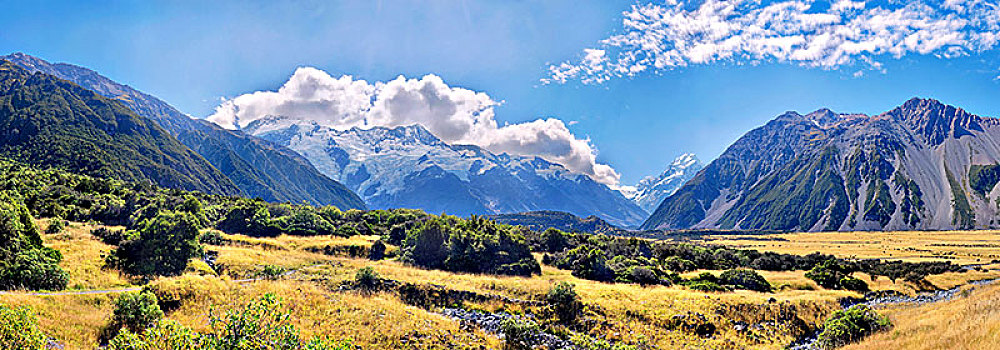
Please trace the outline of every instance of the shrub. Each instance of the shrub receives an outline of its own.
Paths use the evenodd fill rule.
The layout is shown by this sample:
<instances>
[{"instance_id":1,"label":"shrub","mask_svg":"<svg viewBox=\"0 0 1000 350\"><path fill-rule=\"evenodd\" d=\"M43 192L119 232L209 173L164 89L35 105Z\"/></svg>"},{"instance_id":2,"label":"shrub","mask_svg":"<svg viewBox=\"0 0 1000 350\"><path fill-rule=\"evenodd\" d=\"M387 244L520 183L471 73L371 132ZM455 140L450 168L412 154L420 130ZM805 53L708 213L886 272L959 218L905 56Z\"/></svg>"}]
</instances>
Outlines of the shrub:
<instances>
[{"instance_id":1,"label":"shrub","mask_svg":"<svg viewBox=\"0 0 1000 350\"><path fill-rule=\"evenodd\" d=\"M560 282L550 289L546 295L546 301L550 306L561 323L571 324L579 317L582 311L582 305L573 285L568 282Z\"/></svg>"},{"instance_id":2,"label":"shrub","mask_svg":"<svg viewBox=\"0 0 1000 350\"><path fill-rule=\"evenodd\" d=\"M127 329L132 332L140 332L154 325L164 315L158 303L156 296L151 291L143 291L135 293L124 293L120 295L116 302L112 320L109 329L112 333L116 333L121 329Z\"/></svg>"},{"instance_id":3,"label":"shrub","mask_svg":"<svg viewBox=\"0 0 1000 350\"><path fill-rule=\"evenodd\" d=\"M448 271L528 276L541 273L540 268L523 237L511 227L500 225L476 216L466 220L447 216L427 220L418 228L410 231L401 245L402 254L401 259L404 263L426 268L443 269Z\"/></svg>"},{"instance_id":4,"label":"shrub","mask_svg":"<svg viewBox=\"0 0 1000 350\"><path fill-rule=\"evenodd\" d=\"M362 291L369 292L376 290L378 288L380 277L376 271L371 267L366 266L358 270L355 277L355 281L358 286Z\"/></svg>"},{"instance_id":5,"label":"shrub","mask_svg":"<svg viewBox=\"0 0 1000 350\"><path fill-rule=\"evenodd\" d=\"M139 275L177 275L184 271L189 259L200 256L202 252L202 248L198 241L200 236L198 219L188 212L174 212L164 211L153 218L143 222L137 233L133 234L126 234L126 238L109 258L109 265L116 266L128 273Z\"/></svg>"},{"instance_id":6,"label":"shrub","mask_svg":"<svg viewBox=\"0 0 1000 350\"><path fill-rule=\"evenodd\" d=\"M386 246L380 239L374 243L370 249L368 259L375 261L381 260L385 258Z\"/></svg>"},{"instance_id":7,"label":"shrub","mask_svg":"<svg viewBox=\"0 0 1000 350\"><path fill-rule=\"evenodd\" d=\"M359 234L358 230L354 226L350 225L341 225L334 230L332 234L336 236L343 237L351 237Z\"/></svg>"},{"instance_id":8,"label":"shrub","mask_svg":"<svg viewBox=\"0 0 1000 350\"><path fill-rule=\"evenodd\" d=\"M718 283L719 281L717 277L713 274L709 272L703 272L691 280L696 281L703 281L707 282Z\"/></svg>"},{"instance_id":9,"label":"shrub","mask_svg":"<svg viewBox=\"0 0 1000 350\"><path fill-rule=\"evenodd\" d=\"M700 291L705 292L726 292L730 291L730 289L715 282L703 280L695 280L693 281L689 281L681 284L692 290Z\"/></svg>"},{"instance_id":10,"label":"shrub","mask_svg":"<svg viewBox=\"0 0 1000 350\"><path fill-rule=\"evenodd\" d=\"M36 318L29 307L9 307L0 303L0 343L7 349L42 350L46 348L47 340L46 335L39 330Z\"/></svg>"},{"instance_id":11,"label":"shrub","mask_svg":"<svg viewBox=\"0 0 1000 350\"><path fill-rule=\"evenodd\" d=\"M222 315L216 314L213 309L209 315L209 332L201 334L170 320L163 320L139 334L123 329L108 345L107 350L153 350L172 349L197 350L346 350L355 348L348 342L335 342L322 338L302 339L297 328L291 323L290 316L286 311L278 298L271 294L267 294L241 309L229 311Z\"/></svg>"},{"instance_id":12,"label":"shrub","mask_svg":"<svg viewBox=\"0 0 1000 350\"><path fill-rule=\"evenodd\" d=\"M627 274L630 281L644 286L647 285L660 284L661 280L655 271L648 267L639 266L635 266L627 270Z\"/></svg>"},{"instance_id":13,"label":"shrub","mask_svg":"<svg viewBox=\"0 0 1000 350\"><path fill-rule=\"evenodd\" d=\"M262 269L255 274L260 278L271 279L276 279L282 276L286 271L286 269L282 267L274 265L264 265Z\"/></svg>"},{"instance_id":14,"label":"shrub","mask_svg":"<svg viewBox=\"0 0 1000 350\"><path fill-rule=\"evenodd\" d=\"M885 330L891 327L889 320L866 305L854 305L847 309L835 312L831 317L824 322L822 331L818 336L818 344L823 348L833 348L842 346L857 341L874 333L880 331Z\"/></svg>"},{"instance_id":15,"label":"shrub","mask_svg":"<svg viewBox=\"0 0 1000 350\"><path fill-rule=\"evenodd\" d=\"M49 225L46 227L45 234L56 234L62 232L66 225L66 222L62 218L58 217L54 217L49 221Z\"/></svg>"},{"instance_id":16,"label":"shrub","mask_svg":"<svg viewBox=\"0 0 1000 350\"><path fill-rule=\"evenodd\" d=\"M58 251L44 246L40 235L33 219L24 205L4 192L0 192L0 290L7 290L19 288L57 290L64 289L68 281L68 274L57 265L62 260L62 256Z\"/></svg>"},{"instance_id":17,"label":"shrub","mask_svg":"<svg viewBox=\"0 0 1000 350\"><path fill-rule=\"evenodd\" d=\"M442 266L444 261L448 255L447 247L445 245L447 234L450 233L446 223L441 220L431 220L419 228L408 234L403 244L404 250L401 260L404 262L423 267L432 268L438 268Z\"/></svg>"},{"instance_id":18,"label":"shrub","mask_svg":"<svg viewBox=\"0 0 1000 350\"><path fill-rule=\"evenodd\" d=\"M165 319L158 322L151 327L138 334L132 332L127 329L122 329L109 343L105 350L149 350L172 349L197 350L211 350L209 339L174 321Z\"/></svg>"},{"instance_id":19,"label":"shrub","mask_svg":"<svg viewBox=\"0 0 1000 350\"><path fill-rule=\"evenodd\" d=\"M255 349L286 350L301 349L304 342L300 339L298 330L290 321L290 315L285 311L280 299L272 294L266 294L258 300L250 303L242 309L228 311L223 315L218 315L214 311L210 311L209 325L212 330L210 337L215 349Z\"/></svg>"},{"instance_id":20,"label":"shrub","mask_svg":"<svg viewBox=\"0 0 1000 350\"><path fill-rule=\"evenodd\" d=\"M225 240L222 236L220 231L214 230L205 230L199 238L199 243L207 245L223 245L225 242Z\"/></svg>"},{"instance_id":21,"label":"shrub","mask_svg":"<svg viewBox=\"0 0 1000 350\"><path fill-rule=\"evenodd\" d=\"M125 231L121 229L116 230L112 230L106 227L99 227L91 231L91 234L98 238L106 244L111 245L119 245L124 238Z\"/></svg>"},{"instance_id":22,"label":"shrub","mask_svg":"<svg viewBox=\"0 0 1000 350\"><path fill-rule=\"evenodd\" d=\"M869 286L862 280L850 276L846 276L841 278L837 285L843 289L858 292L869 292Z\"/></svg>"},{"instance_id":23,"label":"shrub","mask_svg":"<svg viewBox=\"0 0 1000 350\"><path fill-rule=\"evenodd\" d=\"M549 228L542 233L542 240L544 243L545 252L559 252L565 249L569 246L569 243L565 233L559 230L553 228Z\"/></svg>"},{"instance_id":24,"label":"shrub","mask_svg":"<svg viewBox=\"0 0 1000 350\"><path fill-rule=\"evenodd\" d=\"M723 272L719 277L719 283L732 286L736 289L743 289L761 292L769 292L772 288L768 281L755 271L747 269L734 269Z\"/></svg>"},{"instance_id":25,"label":"shrub","mask_svg":"<svg viewBox=\"0 0 1000 350\"><path fill-rule=\"evenodd\" d=\"M500 331L504 336L504 350L528 350L532 349L534 335L539 332L539 328L537 324L531 321L525 320L520 320L513 318L505 318L500 325Z\"/></svg>"},{"instance_id":26,"label":"shrub","mask_svg":"<svg viewBox=\"0 0 1000 350\"><path fill-rule=\"evenodd\" d=\"M844 289L861 292L869 291L867 284L863 281L850 276L851 270L834 260L827 260L818 264L806 273L804 276L811 279L821 286L828 289Z\"/></svg>"},{"instance_id":27,"label":"shrub","mask_svg":"<svg viewBox=\"0 0 1000 350\"><path fill-rule=\"evenodd\" d=\"M232 234L243 234L256 237L267 236L277 236L282 231L273 221L269 210L266 204L260 201L245 200L231 206L228 211L216 226L221 231Z\"/></svg>"}]
</instances>

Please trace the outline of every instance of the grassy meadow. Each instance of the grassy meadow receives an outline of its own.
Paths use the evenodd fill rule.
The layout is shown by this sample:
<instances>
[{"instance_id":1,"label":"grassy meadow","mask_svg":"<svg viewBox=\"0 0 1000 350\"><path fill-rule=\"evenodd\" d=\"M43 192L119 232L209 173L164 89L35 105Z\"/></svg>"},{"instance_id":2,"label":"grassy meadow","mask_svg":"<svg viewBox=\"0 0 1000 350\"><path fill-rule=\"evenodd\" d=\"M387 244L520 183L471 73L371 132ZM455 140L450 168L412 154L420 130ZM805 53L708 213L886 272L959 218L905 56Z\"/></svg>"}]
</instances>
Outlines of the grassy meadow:
<instances>
[{"instance_id":1,"label":"grassy meadow","mask_svg":"<svg viewBox=\"0 0 1000 350\"><path fill-rule=\"evenodd\" d=\"M763 293L744 290L729 292L698 292L682 286L643 286L627 283L605 283L574 277L569 271L542 264L542 274L529 277L458 273L412 267L393 259L371 261L364 257L379 236L282 236L261 238L219 233L222 240L205 248L217 253L214 270L201 260L193 260L182 276L153 279L148 285L164 294L172 303L165 316L199 332L208 328L208 315L239 307L269 292L282 298L296 326L307 336L320 335L339 340L348 340L361 349L500 349L504 342L495 335L439 314L439 308L413 305L391 291L368 294L339 288L364 267L372 267L383 279L499 297L493 300L462 303L465 309L518 314L538 312L529 302L544 300L545 293L558 282L572 282L585 307L582 332L590 337L647 349L780 349L814 329L838 308L841 298L862 296L856 292L823 289L801 271L758 271L771 284L775 292ZM855 238L839 233L801 234L751 237L712 237L707 243L799 254L821 251L845 257L887 257L919 260L940 254L967 264L990 255L978 245L1000 244L1000 235L955 232L953 241L945 233L885 233L861 233ZM955 300L937 304L895 307L884 310L896 326L848 349L897 348L934 348L946 344L998 344L996 332L1000 325L994 306L1000 302L1000 287L979 287ZM0 304L30 306L39 317L41 330L69 349L95 349L100 345L99 336L111 319L117 293L78 295L34 296L21 291L0 295ZM69 291L126 288L143 284L103 265L105 256L112 248L90 234L97 226L72 221L61 233L42 235L45 245L60 250L65 257L61 264L70 274ZM855 273L875 290L895 290L908 294L930 288L948 288L999 276L993 269L927 276L928 287ZM701 319L718 327L709 338L675 326L678 318ZM907 239L914 239L918 248L934 247L930 253L903 249ZM719 274L719 270L697 270L680 275L688 279L704 272ZM47 220L39 220L39 227L46 228Z\"/></svg>"}]
</instances>

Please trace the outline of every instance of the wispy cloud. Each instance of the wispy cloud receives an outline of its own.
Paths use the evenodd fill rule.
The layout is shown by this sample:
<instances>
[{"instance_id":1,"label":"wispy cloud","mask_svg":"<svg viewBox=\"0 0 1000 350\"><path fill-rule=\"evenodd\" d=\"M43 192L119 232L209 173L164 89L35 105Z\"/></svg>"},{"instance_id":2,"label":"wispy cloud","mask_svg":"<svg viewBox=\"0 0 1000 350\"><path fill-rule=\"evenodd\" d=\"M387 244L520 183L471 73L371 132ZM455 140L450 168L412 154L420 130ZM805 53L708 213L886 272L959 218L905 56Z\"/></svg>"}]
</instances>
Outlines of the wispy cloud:
<instances>
[{"instance_id":1,"label":"wispy cloud","mask_svg":"<svg viewBox=\"0 0 1000 350\"><path fill-rule=\"evenodd\" d=\"M588 175L596 181L609 185L616 185L621 177L611 166L596 162L597 151L588 139L575 136L562 120L554 118L539 119L522 123L499 125L494 116L494 107L501 104L485 93L449 86L437 75L427 75L419 79L400 77L390 81L371 83L348 76L334 77L319 69L306 67L297 69L287 82L276 91L258 91L222 101L208 120L230 129L244 128L253 121L268 116L279 116L312 121L338 129L357 127L385 126L390 127L419 124L446 142L477 145L494 152L539 157L564 165L571 171Z\"/></svg>"},{"instance_id":2,"label":"wispy cloud","mask_svg":"<svg viewBox=\"0 0 1000 350\"><path fill-rule=\"evenodd\" d=\"M825 1L805 0L783 1L741 0L725 1L717 0L689 1L667 0L661 3L634 5L623 14L623 31L599 42L597 47L584 49L580 59L550 66L548 75L542 83L563 83L576 79L586 84L599 84L613 78L635 76L642 73L692 65L726 61L738 63L779 62L834 70L844 66L862 66L874 70L882 70L880 60L903 57L909 54L933 55L944 58L958 57L995 48L1000 40L1000 5L991 0L931 0L874 2L843 0Z\"/></svg>"}]
</instances>

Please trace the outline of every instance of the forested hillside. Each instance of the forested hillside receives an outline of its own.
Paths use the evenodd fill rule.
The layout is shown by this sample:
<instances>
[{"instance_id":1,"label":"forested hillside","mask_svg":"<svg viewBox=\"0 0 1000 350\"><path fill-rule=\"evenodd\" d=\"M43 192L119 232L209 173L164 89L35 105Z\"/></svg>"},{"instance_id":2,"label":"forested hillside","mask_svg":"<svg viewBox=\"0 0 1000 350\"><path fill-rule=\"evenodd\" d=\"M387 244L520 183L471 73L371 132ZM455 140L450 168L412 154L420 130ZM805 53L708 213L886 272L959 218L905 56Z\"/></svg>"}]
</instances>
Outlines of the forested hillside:
<instances>
[{"instance_id":1,"label":"forested hillside","mask_svg":"<svg viewBox=\"0 0 1000 350\"><path fill-rule=\"evenodd\" d=\"M152 183L165 187L202 191L208 193L232 195L243 193L230 180L199 155L182 144L155 123L136 114L123 105L70 82L40 73L32 74L9 61L0 61L0 155L42 167L56 167L90 175L115 178L127 181Z\"/></svg>"},{"instance_id":2,"label":"forested hillside","mask_svg":"<svg viewBox=\"0 0 1000 350\"><path fill-rule=\"evenodd\" d=\"M41 72L74 82L105 97L119 101L139 115L151 119L177 138L182 143L198 153L225 175L249 197L259 197L267 201L300 203L304 201L316 205L333 205L343 208L364 208L365 204L358 196L341 184L318 172L309 161L290 149L240 132L224 129L213 123L191 118L160 99L114 81L86 68L63 63L53 64L39 58L20 53L0 57L9 60L32 72Z\"/></svg>"}]
</instances>

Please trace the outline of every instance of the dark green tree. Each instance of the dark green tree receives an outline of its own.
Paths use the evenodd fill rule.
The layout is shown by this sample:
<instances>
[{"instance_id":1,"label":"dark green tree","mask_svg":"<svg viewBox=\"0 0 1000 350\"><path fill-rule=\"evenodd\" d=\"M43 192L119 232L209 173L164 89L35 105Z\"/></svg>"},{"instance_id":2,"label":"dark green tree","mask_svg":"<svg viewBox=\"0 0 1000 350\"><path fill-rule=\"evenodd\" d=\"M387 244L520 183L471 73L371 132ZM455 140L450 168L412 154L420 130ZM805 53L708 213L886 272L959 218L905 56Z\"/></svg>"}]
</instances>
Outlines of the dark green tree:
<instances>
[{"instance_id":1,"label":"dark green tree","mask_svg":"<svg viewBox=\"0 0 1000 350\"><path fill-rule=\"evenodd\" d=\"M63 258L58 251L44 246L34 221L27 209L19 199L5 192L0 192L0 290L7 290L19 288L56 290L64 289L68 281L68 274L57 265Z\"/></svg>"},{"instance_id":2,"label":"dark green tree","mask_svg":"<svg viewBox=\"0 0 1000 350\"><path fill-rule=\"evenodd\" d=\"M125 272L137 275L177 275L184 271L189 259L200 256L203 252L199 240L200 221L189 212L178 212L164 211L155 217L142 223L138 231L126 235L130 236L121 243L110 260L111 265L120 267Z\"/></svg>"}]
</instances>

